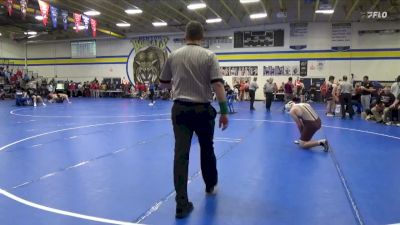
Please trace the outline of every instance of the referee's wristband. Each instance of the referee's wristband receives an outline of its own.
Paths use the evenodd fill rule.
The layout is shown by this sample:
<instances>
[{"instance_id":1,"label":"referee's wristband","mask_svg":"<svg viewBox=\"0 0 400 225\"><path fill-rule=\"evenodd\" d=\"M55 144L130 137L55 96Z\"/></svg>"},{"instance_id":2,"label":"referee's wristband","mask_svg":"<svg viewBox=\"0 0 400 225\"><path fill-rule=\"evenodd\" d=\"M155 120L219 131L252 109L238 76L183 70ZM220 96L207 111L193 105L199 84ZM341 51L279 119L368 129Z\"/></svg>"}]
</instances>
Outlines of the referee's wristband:
<instances>
[{"instance_id":1,"label":"referee's wristband","mask_svg":"<svg viewBox=\"0 0 400 225\"><path fill-rule=\"evenodd\" d=\"M228 108L227 103L225 100L224 102L220 102L219 104L220 108L220 113L223 114L228 114Z\"/></svg>"}]
</instances>

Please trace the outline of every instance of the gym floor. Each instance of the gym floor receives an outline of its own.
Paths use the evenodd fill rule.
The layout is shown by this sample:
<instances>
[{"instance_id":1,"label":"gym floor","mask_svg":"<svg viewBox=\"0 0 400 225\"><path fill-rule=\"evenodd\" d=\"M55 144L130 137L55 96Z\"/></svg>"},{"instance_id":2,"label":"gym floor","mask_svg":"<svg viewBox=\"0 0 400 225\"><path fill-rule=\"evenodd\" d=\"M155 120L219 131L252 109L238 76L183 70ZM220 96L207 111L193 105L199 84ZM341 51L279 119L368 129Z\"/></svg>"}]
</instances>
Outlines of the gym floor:
<instances>
[{"instance_id":1,"label":"gym floor","mask_svg":"<svg viewBox=\"0 0 400 225\"><path fill-rule=\"evenodd\" d=\"M324 123L322 129L315 135L316 139L328 138L332 150L328 154L317 148L313 150L301 150L293 142L298 136L298 132L289 115L281 112L282 104L274 102L271 113L266 113L262 102L256 102L256 111L250 113L248 102L235 103L237 113L230 115L230 127L225 131L215 130L215 150L218 158L219 186L217 196L206 196L200 170L198 140L193 139L190 162L189 198L194 204L195 209L187 219L175 220L175 206L172 176L173 147L174 141L169 113L172 103L167 101L157 101L153 107L148 106L148 101L127 99L72 99L72 104L51 104L46 107L15 107L13 101L0 101L0 225L54 225L139 224L160 225L169 224L201 225L241 225L245 224L280 225L294 224L299 225L323 224L328 225L383 225L400 223L400 128L363 121L359 116L352 120L343 120L325 116L323 104L314 104Z\"/></svg>"}]
</instances>

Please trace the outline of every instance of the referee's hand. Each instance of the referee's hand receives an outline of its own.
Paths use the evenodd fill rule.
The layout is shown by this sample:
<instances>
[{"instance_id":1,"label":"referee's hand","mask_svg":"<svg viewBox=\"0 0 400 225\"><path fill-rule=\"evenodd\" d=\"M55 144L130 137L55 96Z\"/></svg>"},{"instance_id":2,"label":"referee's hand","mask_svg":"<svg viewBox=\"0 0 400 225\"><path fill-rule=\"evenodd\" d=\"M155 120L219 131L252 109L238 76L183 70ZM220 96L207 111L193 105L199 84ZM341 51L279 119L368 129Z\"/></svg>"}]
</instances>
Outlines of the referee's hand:
<instances>
[{"instance_id":1,"label":"referee's hand","mask_svg":"<svg viewBox=\"0 0 400 225\"><path fill-rule=\"evenodd\" d=\"M221 129L224 130L228 127L228 122L229 124L228 118L226 114L221 114L220 118L219 119L219 128L223 128Z\"/></svg>"}]
</instances>

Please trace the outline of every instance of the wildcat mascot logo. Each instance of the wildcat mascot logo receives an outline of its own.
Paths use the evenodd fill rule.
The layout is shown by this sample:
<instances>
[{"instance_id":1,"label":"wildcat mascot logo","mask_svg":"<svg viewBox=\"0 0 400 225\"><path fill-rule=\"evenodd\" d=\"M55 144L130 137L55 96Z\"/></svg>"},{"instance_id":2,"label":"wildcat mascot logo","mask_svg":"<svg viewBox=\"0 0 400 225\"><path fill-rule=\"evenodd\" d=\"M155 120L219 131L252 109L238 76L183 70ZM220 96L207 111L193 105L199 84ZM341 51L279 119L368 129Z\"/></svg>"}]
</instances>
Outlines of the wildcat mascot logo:
<instances>
[{"instance_id":1,"label":"wildcat mascot logo","mask_svg":"<svg viewBox=\"0 0 400 225\"><path fill-rule=\"evenodd\" d=\"M127 66L128 76L131 82L136 83L158 83L161 71L163 67L168 55L167 50L168 37L160 37L144 37L136 39L131 40L132 46L133 44L133 49L129 57ZM132 53L136 53L133 55Z\"/></svg>"}]
</instances>

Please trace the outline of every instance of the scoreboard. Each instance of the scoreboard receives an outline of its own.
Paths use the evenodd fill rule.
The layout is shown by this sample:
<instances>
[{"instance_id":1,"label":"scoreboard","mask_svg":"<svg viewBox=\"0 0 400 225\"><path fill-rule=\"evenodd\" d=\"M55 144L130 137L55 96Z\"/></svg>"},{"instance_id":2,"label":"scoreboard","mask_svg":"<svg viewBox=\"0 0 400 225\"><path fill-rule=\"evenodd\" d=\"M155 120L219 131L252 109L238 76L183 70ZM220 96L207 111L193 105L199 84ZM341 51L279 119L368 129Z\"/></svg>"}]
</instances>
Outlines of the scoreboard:
<instances>
[{"instance_id":1,"label":"scoreboard","mask_svg":"<svg viewBox=\"0 0 400 225\"><path fill-rule=\"evenodd\" d=\"M242 31L236 32L234 34L234 48L257 47L274 47L283 46L284 44L284 30L278 29L280 30L253 31L246 31L240 32Z\"/></svg>"}]
</instances>

